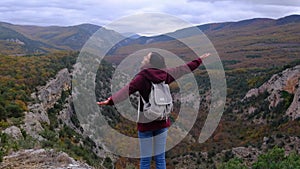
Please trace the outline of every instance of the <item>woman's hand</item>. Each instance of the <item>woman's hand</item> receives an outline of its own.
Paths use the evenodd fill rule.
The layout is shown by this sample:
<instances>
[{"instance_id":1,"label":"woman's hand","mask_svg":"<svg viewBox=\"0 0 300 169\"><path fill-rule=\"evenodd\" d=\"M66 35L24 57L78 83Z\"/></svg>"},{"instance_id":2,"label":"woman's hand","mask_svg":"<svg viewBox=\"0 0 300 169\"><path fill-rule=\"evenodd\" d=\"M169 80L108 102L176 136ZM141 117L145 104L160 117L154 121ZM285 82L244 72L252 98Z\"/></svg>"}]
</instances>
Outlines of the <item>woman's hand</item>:
<instances>
[{"instance_id":1,"label":"woman's hand","mask_svg":"<svg viewBox=\"0 0 300 169\"><path fill-rule=\"evenodd\" d=\"M112 98L108 98L108 99L104 101L98 102L96 103L100 106L109 105L109 103L111 99Z\"/></svg>"},{"instance_id":2,"label":"woman's hand","mask_svg":"<svg viewBox=\"0 0 300 169\"><path fill-rule=\"evenodd\" d=\"M208 57L209 55L210 57L210 53L206 53L200 56L201 60L202 60Z\"/></svg>"}]
</instances>

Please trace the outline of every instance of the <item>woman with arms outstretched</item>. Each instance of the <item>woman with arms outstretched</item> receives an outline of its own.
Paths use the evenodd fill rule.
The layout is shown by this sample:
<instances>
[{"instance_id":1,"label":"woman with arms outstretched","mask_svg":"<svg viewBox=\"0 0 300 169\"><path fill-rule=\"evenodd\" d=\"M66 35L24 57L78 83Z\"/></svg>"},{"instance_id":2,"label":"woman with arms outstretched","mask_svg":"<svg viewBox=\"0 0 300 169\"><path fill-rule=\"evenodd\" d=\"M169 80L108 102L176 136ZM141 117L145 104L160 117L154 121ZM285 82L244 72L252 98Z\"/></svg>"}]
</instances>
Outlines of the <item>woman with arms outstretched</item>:
<instances>
[{"instance_id":1,"label":"woman with arms outstretched","mask_svg":"<svg viewBox=\"0 0 300 169\"><path fill-rule=\"evenodd\" d=\"M105 101L97 102L97 104L101 106L108 105L112 105L120 102L128 98L128 96L138 91L145 102L149 102L149 96L151 89L152 83L156 84L157 83L165 82L167 84L171 83L182 76L194 70L199 67L203 59L204 59L211 55L209 53L205 54L194 60L184 65L179 66L172 68L166 68L165 61L163 57L159 53L155 52L151 52L145 56L141 64L141 69L140 71L129 84L118 91L106 100ZM157 169L166 169L165 152L166 143L168 127L170 127L170 120L169 118L165 120L156 120L146 123L137 121L138 134L140 145L140 158L141 156L140 165L140 169L150 169L150 167L152 156L152 151L154 151L154 158ZM143 103L141 100L139 106L142 113Z\"/></svg>"}]
</instances>

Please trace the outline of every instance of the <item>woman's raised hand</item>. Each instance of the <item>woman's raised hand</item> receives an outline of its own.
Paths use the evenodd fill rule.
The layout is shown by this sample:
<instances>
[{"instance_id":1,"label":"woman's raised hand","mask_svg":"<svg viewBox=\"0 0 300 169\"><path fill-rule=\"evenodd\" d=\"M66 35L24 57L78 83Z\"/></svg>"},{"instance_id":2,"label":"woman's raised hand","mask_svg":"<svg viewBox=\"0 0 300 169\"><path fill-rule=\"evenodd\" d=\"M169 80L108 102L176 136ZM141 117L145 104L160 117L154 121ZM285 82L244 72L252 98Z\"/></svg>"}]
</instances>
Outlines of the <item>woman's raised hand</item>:
<instances>
[{"instance_id":1,"label":"woman's raised hand","mask_svg":"<svg viewBox=\"0 0 300 169\"><path fill-rule=\"evenodd\" d=\"M211 55L210 53L206 53L200 56L201 60L202 60L206 58Z\"/></svg>"}]
</instances>

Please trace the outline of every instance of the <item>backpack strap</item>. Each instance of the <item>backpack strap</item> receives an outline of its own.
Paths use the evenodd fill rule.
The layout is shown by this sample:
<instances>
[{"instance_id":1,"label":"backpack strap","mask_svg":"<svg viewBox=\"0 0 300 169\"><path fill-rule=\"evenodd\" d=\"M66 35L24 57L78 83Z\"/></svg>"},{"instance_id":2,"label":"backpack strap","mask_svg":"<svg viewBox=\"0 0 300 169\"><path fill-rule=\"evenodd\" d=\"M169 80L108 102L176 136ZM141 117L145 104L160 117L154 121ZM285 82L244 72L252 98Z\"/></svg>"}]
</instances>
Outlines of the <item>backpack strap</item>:
<instances>
[{"instance_id":1,"label":"backpack strap","mask_svg":"<svg viewBox=\"0 0 300 169\"><path fill-rule=\"evenodd\" d=\"M138 122L140 118L141 108L141 99L144 105L145 103L146 105L146 102L143 98L139 92L138 103L138 113L137 122Z\"/></svg>"},{"instance_id":2,"label":"backpack strap","mask_svg":"<svg viewBox=\"0 0 300 169\"><path fill-rule=\"evenodd\" d=\"M140 97L138 99L138 113L137 122L139 122L140 116L140 104L141 94Z\"/></svg>"}]
</instances>

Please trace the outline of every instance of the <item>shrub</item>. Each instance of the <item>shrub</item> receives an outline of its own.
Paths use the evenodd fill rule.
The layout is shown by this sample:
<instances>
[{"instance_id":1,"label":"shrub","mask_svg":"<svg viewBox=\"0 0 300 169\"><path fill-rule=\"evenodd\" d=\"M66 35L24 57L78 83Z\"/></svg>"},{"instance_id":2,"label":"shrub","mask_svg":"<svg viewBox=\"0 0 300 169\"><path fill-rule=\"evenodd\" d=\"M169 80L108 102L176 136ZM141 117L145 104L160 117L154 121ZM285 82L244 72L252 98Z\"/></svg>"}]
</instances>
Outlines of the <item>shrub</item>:
<instances>
[{"instance_id":1,"label":"shrub","mask_svg":"<svg viewBox=\"0 0 300 169\"><path fill-rule=\"evenodd\" d=\"M251 165L250 168L255 169L299 169L300 167L300 155L295 153L295 152L292 153L287 156L285 156L285 152L283 148L275 147L274 148L270 150L266 153L259 156L258 155L258 160ZM218 168L219 169L245 169L249 168L247 166L243 164L243 160L235 157L231 159L227 162L221 164Z\"/></svg>"},{"instance_id":2,"label":"shrub","mask_svg":"<svg viewBox=\"0 0 300 169\"><path fill-rule=\"evenodd\" d=\"M228 162L224 163L223 163L217 168L220 169L246 169L248 168L244 165L242 160L238 158L235 157L235 158L230 159Z\"/></svg>"},{"instance_id":3,"label":"shrub","mask_svg":"<svg viewBox=\"0 0 300 169\"><path fill-rule=\"evenodd\" d=\"M108 157L106 157L103 163L103 167L104 166L109 169L112 169L113 168L112 164L112 160ZM127 168L127 167L126 166L126 168Z\"/></svg>"},{"instance_id":4,"label":"shrub","mask_svg":"<svg viewBox=\"0 0 300 169\"><path fill-rule=\"evenodd\" d=\"M57 142L58 141L58 137L56 133L54 133L56 132L48 129L46 129L40 133L41 136L48 140L52 142Z\"/></svg>"},{"instance_id":5,"label":"shrub","mask_svg":"<svg viewBox=\"0 0 300 169\"><path fill-rule=\"evenodd\" d=\"M5 108L1 105L0 106L0 119L1 121L7 119L8 114Z\"/></svg>"},{"instance_id":6,"label":"shrub","mask_svg":"<svg viewBox=\"0 0 300 169\"><path fill-rule=\"evenodd\" d=\"M275 147L265 154L260 155L258 158L257 162L253 163L252 169L265 169L267 168L270 169L295 169L300 168L300 155L298 155L294 153L292 153L287 156L285 156L285 153L283 148L281 148Z\"/></svg>"},{"instance_id":7,"label":"shrub","mask_svg":"<svg viewBox=\"0 0 300 169\"><path fill-rule=\"evenodd\" d=\"M0 149L0 162L3 162L3 157L5 153L4 152L1 147Z\"/></svg>"},{"instance_id":8,"label":"shrub","mask_svg":"<svg viewBox=\"0 0 300 169\"><path fill-rule=\"evenodd\" d=\"M9 127L9 123L7 121L1 120L0 121L0 128L5 128ZM0 117L0 119L1 119L1 118Z\"/></svg>"},{"instance_id":9,"label":"shrub","mask_svg":"<svg viewBox=\"0 0 300 169\"><path fill-rule=\"evenodd\" d=\"M10 116L12 117L19 118L17 117L22 117L23 115L23 111L22 109L19 105L12 103L6 106L6 111L9 112L10 112Z\"/></svg>"}]
</instances>

